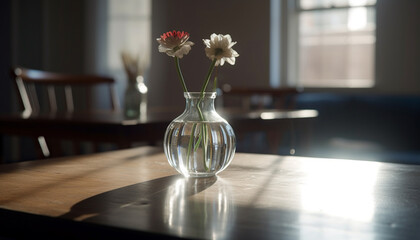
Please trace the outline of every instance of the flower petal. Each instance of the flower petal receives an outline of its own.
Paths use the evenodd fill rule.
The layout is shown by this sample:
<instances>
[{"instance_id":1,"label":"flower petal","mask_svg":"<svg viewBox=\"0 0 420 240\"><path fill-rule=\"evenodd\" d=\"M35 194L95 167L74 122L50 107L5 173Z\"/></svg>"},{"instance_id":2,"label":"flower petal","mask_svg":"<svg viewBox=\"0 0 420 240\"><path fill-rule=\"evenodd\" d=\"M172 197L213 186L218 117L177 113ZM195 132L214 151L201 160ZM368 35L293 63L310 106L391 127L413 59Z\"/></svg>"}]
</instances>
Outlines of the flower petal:
<instances>
[{"instance_id":1,"label":"flower petal","mask_svg":"<svg viewBox=\"0 0 420 240\"><path fill-rule=\"evenodd\" d=\"M191 49L191 46L189 45L183 45L179 50L175 52L175 56L179 58L181 58L185 55L188 54Z\"/></svg>"},{"instance_id":2,"label":"flower petal","mask_svg":"<svg viewBox=\"0 0 420 240\"><path fill-rule=\"evenodd\" d=\"M220 65L223 66L225 61L225 58L221 58L220 61Z\"/></svg>"},{"instance_id":3,"label":"flower petal","mask_svg":"<svg viewBox=\"0 0 420 240\"><path fill-rule=\"evenodd\" d=\"M203 39L203 41L207 48L210 48L210 40L208 39Z\"/></svg>"},{"instance_id":4,"label":"flower petal","mask_svg":"<svg viewBox=\"0 0 420 240\"><path fill-rule=\"evenodd\" d=\"M159 52L163 52L170 56L174 57L175 56L181 58L189 52L194 44L193 42L189 41L188 42L189 37L189 33L182 31L175 31L175 30L171 32L167 32L161 35L161 37L156 39L159 44L160 44L158 48ZM185 48L183 47L188 46Z\"/></svg>"},{"instance_id":5,"label":"flower petal","mask_svg":"<svg viewBox=\"0 0 420 240\"><path fill-rule=\"evenodd\" d=\"M212 33L209 39L203 39L203 43L206 45L205 52L207 57L213 61L216 59L215 65L218 66L218 65L223 66L226 60L229 64L234 65L235 63L235 58L239 56L239 54L231 48L237 43L232 41L232 37L228 34L225 35Z\"/></svg>"},{"instance_id":6,"label":"flower petal","mask_svg":"<svg viewBox=\"0 0 420 240\"><path fill-rule=\"evenodd\" d=\"M231 49L232 51L232 56L237 57L239 57L239 55L235 50Z\"/></svg>"},{"instance_id":7,"label":"flower petal","mask_svg":"<svg viewBox=\"0 0 420 240\"><path fill-rule=\"evenodd\" d=\"M158 50L159 48L159 52L166 52L170 50L172 50L161 45L159 45Z\"/></svg>"},{"instance_id":8,"label":"flower petal","mask_svg":"<svg viewBox=\"0 0 420 240\"><path fill-rule=\"evenodd\" d=\"M227 58L226 60L229 64L234 65L235 65L235 57L230 57L232 58Z\"/></svg>"}]
</instances>

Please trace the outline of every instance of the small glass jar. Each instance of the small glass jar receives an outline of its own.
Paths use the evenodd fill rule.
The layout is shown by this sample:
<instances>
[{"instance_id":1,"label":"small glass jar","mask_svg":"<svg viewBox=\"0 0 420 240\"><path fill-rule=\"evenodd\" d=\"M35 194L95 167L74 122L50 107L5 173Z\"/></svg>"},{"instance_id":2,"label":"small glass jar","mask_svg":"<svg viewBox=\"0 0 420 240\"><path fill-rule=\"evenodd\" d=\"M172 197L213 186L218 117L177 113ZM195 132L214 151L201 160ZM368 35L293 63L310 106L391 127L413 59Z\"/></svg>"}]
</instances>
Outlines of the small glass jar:
<instances>
[{"instance_id":1,"label":"small glass jar","mask_svg":"<svg viewBox=\"0 0 420 240\"><path fill-rule=\"evenodd\" d=\"M144 82L143 76L137 76L135 80L128 81L124 97L125 97L124 102L124 113L126 119L139 119L141 116L145 116L147 113L147 95L148 89Z\"/></svg>"}]
</instances>

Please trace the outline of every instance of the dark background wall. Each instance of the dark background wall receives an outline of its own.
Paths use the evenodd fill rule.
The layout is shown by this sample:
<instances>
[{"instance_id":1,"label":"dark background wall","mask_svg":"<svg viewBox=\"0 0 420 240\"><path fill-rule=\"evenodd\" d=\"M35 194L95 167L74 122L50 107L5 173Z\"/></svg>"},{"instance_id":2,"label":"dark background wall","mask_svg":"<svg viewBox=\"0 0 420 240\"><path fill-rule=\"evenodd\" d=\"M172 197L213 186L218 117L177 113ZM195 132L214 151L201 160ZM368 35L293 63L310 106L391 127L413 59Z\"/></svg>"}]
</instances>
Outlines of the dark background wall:
<instances>
[{"instance_id":1,"label":"dark background wall","mask_svg":"<svg viewBox=\"0 0 420 240\"><path fill-rule=\"evenodd\" d=\"M387 92L395 94L420 94L420 48L419 44L420 40L420 27L417 26L420 21L420 1L412 0L393 1L391 0L378 0L377 9L377 33L376 64L376 78L377 84L374 89L376 92Z\"/></svg>"},{"instance_id":2,"label":"dark background wall","mask_svg":"<svg viewBox=\"0 0 420 240\"><path fill-rule=\"evenodd\" d=\"M18 1L11 1L11 9L12 15L10 24L13 26L12 31L12 53L13 59L12 63L35 68L53 71L83 72L84 66L84 16L84 2L81 0L67 1L61 0L57 1L45 0L20 0Z\"/></svg>"},{"instance_id":3,"label":"dark background wall","mask_svg":"<svg viewBox=\"0 0 420 240\"><path fill-rule=\"evenodd\" d=\"M0 1L0 32L2 33L0 39L0 101L0 113L10 112L11 108L11 81L8 81L9 71L9 66L11 62L11 4L11 0Z\"/></svg>"}]
</instances>

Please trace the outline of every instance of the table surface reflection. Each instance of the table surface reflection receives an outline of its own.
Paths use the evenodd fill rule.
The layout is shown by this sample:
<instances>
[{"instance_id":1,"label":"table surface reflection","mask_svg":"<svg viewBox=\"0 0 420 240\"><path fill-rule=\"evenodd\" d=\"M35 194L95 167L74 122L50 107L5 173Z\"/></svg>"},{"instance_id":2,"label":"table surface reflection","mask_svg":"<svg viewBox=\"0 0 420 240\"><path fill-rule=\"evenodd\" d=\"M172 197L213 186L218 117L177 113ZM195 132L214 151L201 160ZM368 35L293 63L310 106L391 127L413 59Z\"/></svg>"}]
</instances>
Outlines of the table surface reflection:
<instances>
[{"instance_id":1,"label":"table surface reflection","mask_svg":"<svg viewBox=\"0 0 420 240\"><path fill-rule=\"evenodd\" d=\"M137 148L83 156L15 163L0 166L0 233L6 236L43 235L56 237L95 238L111 236L129 238L145 237L149 239L173 238L230 239L420 239L420 166L362 161L237 153L230 166L216 178L185 179L169 166L161 148L151 147Z\"/></svg>"}]
</instances>

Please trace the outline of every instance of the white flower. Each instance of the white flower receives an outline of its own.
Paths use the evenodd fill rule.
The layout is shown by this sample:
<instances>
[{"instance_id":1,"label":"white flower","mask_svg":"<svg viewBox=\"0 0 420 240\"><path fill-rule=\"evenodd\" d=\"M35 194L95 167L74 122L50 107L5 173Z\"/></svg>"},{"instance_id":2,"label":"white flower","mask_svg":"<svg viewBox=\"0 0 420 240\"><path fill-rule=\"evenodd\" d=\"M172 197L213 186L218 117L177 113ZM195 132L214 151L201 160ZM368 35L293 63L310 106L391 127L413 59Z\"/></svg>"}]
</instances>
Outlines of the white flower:
<instances>
[{"instance_id":1,"label":"white flower","mask_svg":"<svg viewBox=\"0 0 420 240\"><path fill-rule=\"evenodd\" d=\"M236 64L235 63L235 57L237 57L240 55L236 51L231 48L237 43L232 41L230 34L224 35L220 34L216 35L214 32L210 37L210 39L203 39L203 41L206 46L205 51L207 57L213 60L217 59L215 66L219 65L223 66L225 61L226 61L232 65Z\"/></svg>"},{"instance_id":2,"label":"white flower","mask_svg":"<svg viewBox=\"0 0 420 240\"><path fill-rule=\"evenodd\" d=\"M185 32L175 31L171 31L173 32L169 32L162 34L160 38L157 38L158 43L160 44L158 48L159 52L163 52L167 54L168 56L181 58L185 55L188 54L191 49L191 46L195 45L192 41L188 41L189 37L189 33Z\"/></svg>"}]
</instances>

